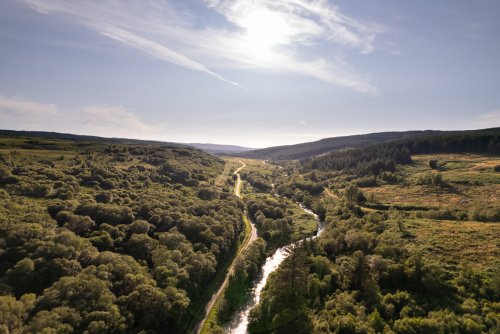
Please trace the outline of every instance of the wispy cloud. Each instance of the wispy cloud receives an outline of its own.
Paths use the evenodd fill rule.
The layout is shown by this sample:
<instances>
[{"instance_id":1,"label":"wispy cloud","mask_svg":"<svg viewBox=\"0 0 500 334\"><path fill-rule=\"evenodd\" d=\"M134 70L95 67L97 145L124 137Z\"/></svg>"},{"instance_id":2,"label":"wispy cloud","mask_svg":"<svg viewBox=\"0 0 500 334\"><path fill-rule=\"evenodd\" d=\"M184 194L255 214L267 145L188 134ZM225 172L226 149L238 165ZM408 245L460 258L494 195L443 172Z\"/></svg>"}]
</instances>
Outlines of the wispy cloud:
<instances>
[{"instance_id":1,"label":"wispy cloud","mask_svg":"<svg viewBox=\"0 0 500 334\"><path fill-rule=\"evenodd\" d=\"M10 97L0 92L0 119L4 128L31 130L38 130L68 132L68 124L71 124L71 132L104 136L114 136L150 139L165 131L166 126L161 123L149 123L142 120L132 111L122 106L102 105L81 106L72 108L63 108L55 104L48 104L18 97Z\"/></svg>"},{"instance_id":2,"label":"wispy cloud","mask_svg":"<svg viewBox=\"0 0 500 334\"><path fill-rule=\"evenodd\" d=\"M122 106L103 105L101 106L88 106L80 108L76 114L76 117L80 119L82 123L89 127L98 128L120 128L124 129L144 132L147 131L156 131L160 129L162 125L154 125L145 123L129 110Z\"/></svg>"},{"instance_id":3,"label":"wispy cloud","mask_svg":"<svg viewBox=\"0 0 500 334\"><path fill-rule=\"evenodd\" d=\"M283 0L279 1L269 0L258 0L254 1L240 0L206 0L208 5L216 10L238 26L247 30L253 29L252 14L258 20L266 19L266 15L275 21L274 24L281 25L281 44L308 43L315 39L326 39L339 44L360 49L362 53L371 53L374 48L373 44L376 34L386 31L383 26L372 24L363 24L341 13L339 9L322 0ZM273 31L266 31L267 34L273 34Z\"/></svg>"},{"instance_id":4,"label":"wispy cloud","mask_svg":"<svg viewBox=\"0 0 500 334\"><path fill-rule=\"evenodd\" d=\"M0 115L2 114L6 115L7 114L14 116L23 116L34 117L47 116L54 115L57 111L57 106L53 104L49 104L36 102L17 97L9 96L0 92Z\"/></svg>"},{"instance_id":5,"label":"wispy cloud","mask_svg":"<svg viewBox=\"0 0 500 334\"><path fill-rule=\"evenodd\" d=\"M205 73L215 77L218 79L239 87L243 87L238 83L231 81L212 71L200 63L199 63L156 42L143 38L124 29L110 25L106 25L99 29L101 34L115 40L123 43L131 47L139 49L156 57L188 69Z\"/></svg>"},{"instance_id":6,"label":"wispy cloud","mask_svg":"<svg viewBox=\"0 0 500 334\"><path fill-rule=\"evenodd\" d=\"M362 22L344 14L325 0L208 0L192 3L153 0L147 1L132 0L114 1L102 1L22 0L39 13L66 16L104 36L169 62L188 69L202 72L234 85L239 85L209 68L254 69L292 73L309 76L334 85L352 89L375 96L379 90L366 76L358 75L352 66L341 60L340 54L345 51L367 54L374 52L376 36L386 31L386 27L370 22Z\"/></svg>"},{"instance_id":7,"label":"wispy cloud","mask_svg":"<svg viewBox=\"0 0 500 334\"><path fill-rule=\"evenodd\" d=\"M108 4L90 1L86 3L54 1L46 1L24 0L33 9L42 14L64 14L79 18L83 24L96 31L102 35L129 46L143 51L158 58L174 64L188 69L205 73L223 81L239 87L244 88L243 86L235 82L225 78L219 74L212 71L202 64L193 60L182 54L174 51L158 42L140 36L122 27L127 26L133 27L136 22L135 29L145 30L150 32L159 29L161 30L169 27L160 23L157 28L151 21L147 23L147 16L142 17L134 14L133 6L127 6L125 2L123 14L118 14L121 12L116 3L112 3ZM158 8L159 4L152 6Z\"/></svg>"}]
</instances>

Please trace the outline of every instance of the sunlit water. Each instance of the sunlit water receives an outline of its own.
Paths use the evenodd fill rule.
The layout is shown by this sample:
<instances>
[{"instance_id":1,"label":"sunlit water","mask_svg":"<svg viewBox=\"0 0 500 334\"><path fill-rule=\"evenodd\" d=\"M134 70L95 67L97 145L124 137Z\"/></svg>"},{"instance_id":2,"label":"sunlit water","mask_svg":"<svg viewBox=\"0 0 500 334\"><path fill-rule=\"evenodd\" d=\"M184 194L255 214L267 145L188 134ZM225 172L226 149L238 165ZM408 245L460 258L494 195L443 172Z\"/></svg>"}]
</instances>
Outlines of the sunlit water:
<instances>
[{"instance_id":1,"label":"sunlit water","mask_svg":"<svg viewBox=\"0 0 500 334\"><path fill-rule=\"evenodd\" d=\"M225 330L226 333L239 334L246 334L249 321L249 313L252 308L259 303L261 293L266 284L268 278L271 273L276 270L286 257L287 256L286 249L292 245L290 244L277 249L271 256L267 258L262 268L260 277L255 283L251 291L251 295L249 301L242 310L235 314L233 321L229 324ZM323 224L320 220L319 217L310 210L301 205L301 208L307 213L313 215L318 222L318 229L316 233L312 238L313 240L320 235L323 230Z\"/></svg>"}]
</instances>

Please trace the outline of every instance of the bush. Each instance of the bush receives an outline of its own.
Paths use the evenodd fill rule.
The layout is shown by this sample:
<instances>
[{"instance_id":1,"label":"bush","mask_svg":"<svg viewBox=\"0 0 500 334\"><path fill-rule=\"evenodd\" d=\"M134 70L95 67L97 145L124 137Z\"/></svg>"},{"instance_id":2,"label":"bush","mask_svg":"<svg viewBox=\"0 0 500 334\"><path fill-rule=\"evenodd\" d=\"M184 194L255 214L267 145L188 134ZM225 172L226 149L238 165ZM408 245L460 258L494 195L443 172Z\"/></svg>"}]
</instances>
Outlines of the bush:
<instances>
[{"instance_id":1,"label":"bush","mask_svg":"<svg viewBox=\"0 0 500 334\"><path fill-rule=\"evenodd\" d=\"M363 193L356 185L352 184L349 184L351 185L347 186L344 192L344 196L349 203L362 203L366 201L366 198Z\"/></svg>"},{"instance_id":2,"label":"bush","mask_svg":"<svg viewBox=\"0 0 500 334\"><path fill-rule=\"evenodd\" d=\"M441 186L445 184L443 180L442 179L442 175L438 173L434 173L428 172L426 173L417 177L416 184L419 185L430 185Z\"/></svg>"},{"instance_id":3,"label":"bush","mask_svg":"<svg viewBox=\"0 0 500 334\"><path fill-rule=\"evenodd\" d=\"M102 203L111 203L113 199L113 196L111 192L101 192L95 196L96 201Z\"/></svg>"},{"instance_id":4,"label":"bush","mask_svg":"<svg viewBox=\"0 0 500 334\"><path fill-rule=\"evenodd\" d=\"M438 164L437 160L434 160L432 159L428 161L428 164L431 169L438 169Z\"/></svg>"}]
</instances>

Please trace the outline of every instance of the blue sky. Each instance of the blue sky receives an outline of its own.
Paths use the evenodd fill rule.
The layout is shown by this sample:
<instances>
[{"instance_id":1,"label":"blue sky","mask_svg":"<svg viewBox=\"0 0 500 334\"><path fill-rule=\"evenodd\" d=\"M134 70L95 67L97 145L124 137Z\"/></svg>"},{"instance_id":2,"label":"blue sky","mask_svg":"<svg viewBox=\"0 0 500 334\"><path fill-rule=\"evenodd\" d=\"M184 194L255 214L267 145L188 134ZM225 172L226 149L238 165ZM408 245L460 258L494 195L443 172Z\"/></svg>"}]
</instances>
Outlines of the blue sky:
<instances>
[{"instance_id":1,"label":"blue sky","mask_svg":"<svg viewBox=\"0 0 500 334\"><path fill-rule=\"evenodd\" d=\"M280 0L189 0L179 1L139 0L107 1L27 0L1 0L0 5L0 128L67 132L81 134L185 142L206 142L261 147L302 142L335 136L393 130L434 129L470 129L500 126L500 2L496 0L470 1L404 1L388 0L372 1Z\"/></svg>"}]
</instances>

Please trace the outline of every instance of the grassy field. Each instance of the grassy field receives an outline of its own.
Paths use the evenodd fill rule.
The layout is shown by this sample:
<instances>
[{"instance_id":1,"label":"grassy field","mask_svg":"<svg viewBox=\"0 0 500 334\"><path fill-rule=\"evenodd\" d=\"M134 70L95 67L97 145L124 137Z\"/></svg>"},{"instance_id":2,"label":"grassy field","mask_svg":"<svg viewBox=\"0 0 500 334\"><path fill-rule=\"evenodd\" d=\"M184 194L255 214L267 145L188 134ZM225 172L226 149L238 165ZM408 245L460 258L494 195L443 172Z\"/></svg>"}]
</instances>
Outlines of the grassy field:
<instances>
[{"instance_id":1,"label":"grassy field","mask_svg":"<svg viewBox=\"0 0 500 334\"><path fill-rule=\"evenodd\" d=\"M399 219L408 233L404 243L421 249L430 257L443 265L454 266L464 262L479 268L488 268L500 258L500 225L494 214L500 211L500 173L495 171L495 166L500 165L500 157L465 154L413 155L414 164L399 166L396 174L398 178L397 184L382 184L376 187L361 188L368 200L367 206L377 204L387 208L392 206L401 210ZM442 184L432 185L419 184L424 177L440 174ZM488 210L491 214L485 218L477 218L474 211ZM389 220L390 230L396 232L400 229L396 222ZM429 168L429 160L436 160L438 167L434 169ZM455 216L450 217L442 212L452 212ZM362 208L367 212L377 210L366 208Z\"/></svg>"},{"instance_id":2,"label":"grassy field","mask_svg":"<svg viewBox=\"0 0 500 334\"><path fill-rule=\"evenodd\" d=\"M467 221L451 221L428 219L403 219L402 222L410 237L405 238L405 244L416 247L423 250L425 254L433 260L445 265L451 266L455 266L461 263L467 263L474 267L485 269L492 266L500 257L500 241L498 237L500 234L500 224L496 223L486 223ZM389 221L389 230L397 233L399 228L395 221Z\"/></svg>"},{"instance_id":3,"label":"grassy field","mask_svg":"<svg viewBox=\"0 0 500 334\"><path fill-rule=\"evenodd\" d=\"M376 187L363 188L363 191L368 198L382 204L404 206L419 206L439 209L446 208L459 208L466 211L475 207L481 207L498 208L500 196L500 173L494 171L494 167L500 164L500 157L489 157L465 154L448 154L444 155L422 155L413 157L414 163L410 165L398 166L397 175L403 180L396 185L387 184ZM442 179L442 186L418 184L418 179L430 174L439 174ZM438 161L438 170L432 170L427 163L432 159Z\"/></svg>"}]
</instances>

